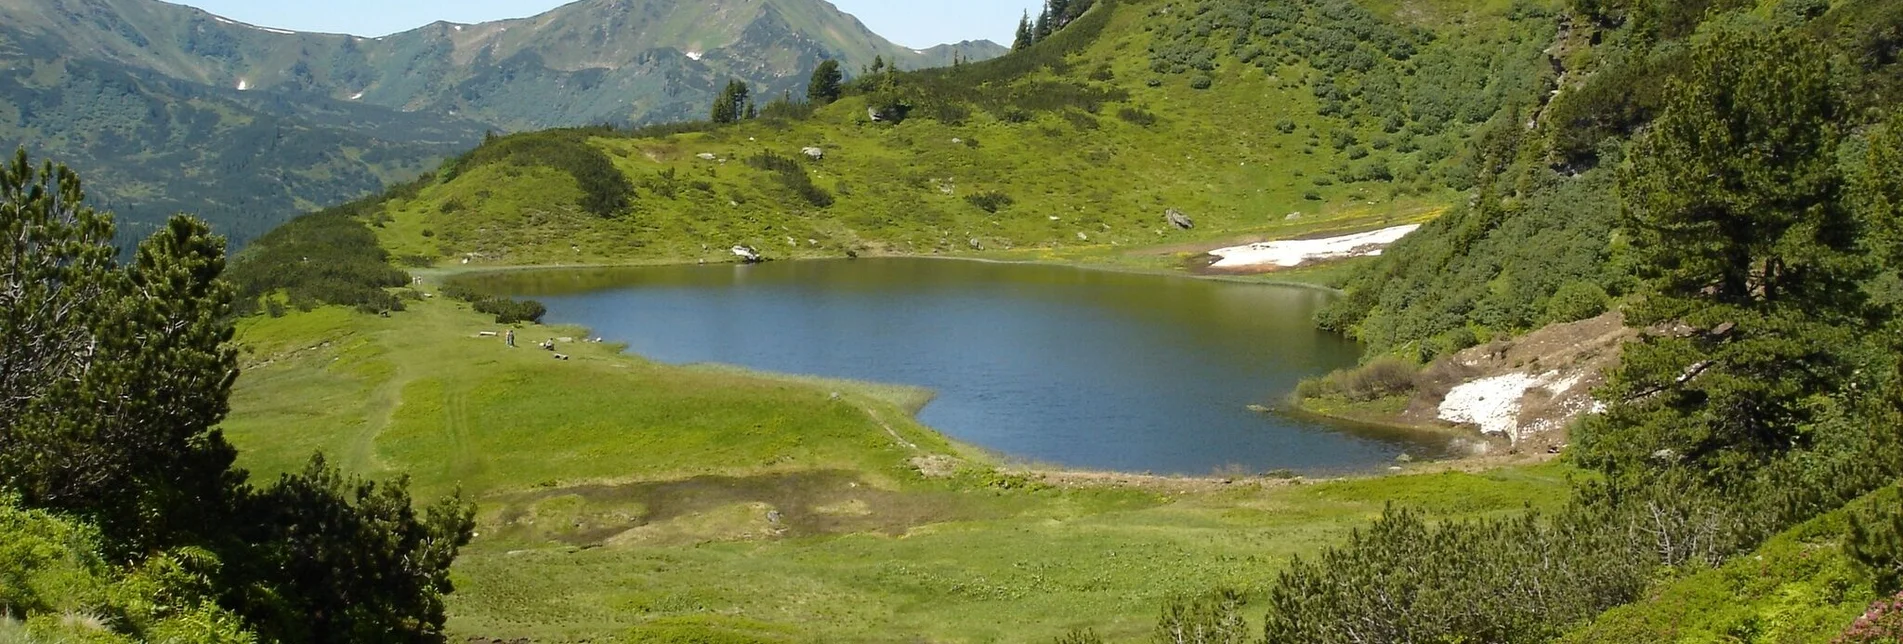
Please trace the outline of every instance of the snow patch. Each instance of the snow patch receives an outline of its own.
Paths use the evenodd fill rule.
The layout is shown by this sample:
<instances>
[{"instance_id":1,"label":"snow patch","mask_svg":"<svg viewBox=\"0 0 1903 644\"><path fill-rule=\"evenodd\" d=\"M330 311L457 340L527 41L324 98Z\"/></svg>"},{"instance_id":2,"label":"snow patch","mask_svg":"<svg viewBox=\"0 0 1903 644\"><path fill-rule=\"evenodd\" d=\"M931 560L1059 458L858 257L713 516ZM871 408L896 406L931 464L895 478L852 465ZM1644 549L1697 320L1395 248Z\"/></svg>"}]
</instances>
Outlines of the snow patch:
<instances>
[{"instance_id":1,"label":"snow patch","mask_svg":"<svg viewBox=\"0 0 1903 644\"><path fill-rule=\"evenodd\" d=\"M454 25L453 27L455 31L460 32L464 30L464 26L462 25Z\"/></svg>"},{"instance_id":2,"label":"snow patch","mask_svg":"<svg viewBox=\"0 0 1903 644\"><path fill-rule=\"evenodd\" d=\"M1526 437L1561 428L1579 415L1603 413L1605 406L1591 397L1589 392L1574 391L1587 380L1587 372L1564 374L1558 370L1535 376L1524 373L1515 373L1472 381L1456 387L1450 391L1439 406L1437 418L1448 423L1476 425L1482 433L1504 436L1516 444ZM1521 411L1528 394L1540 390L1556 399L1556 416L1535 421L1523 426L1521 422Z\"/></svg>"},{"instance_id":3,"label":"snow patch","mask_svg":"<svg viewBox=\"0 0 1903 644\"><path fill-rule=\"evenodd\" d=\"M233 25L238 24L228 19L214 15L212 16L214 20L222 24Z\"/></svg>"},{"instance_id":4,"label":"snow patch","mask_svg":"<svg viewBox=\"0 0 1903 644\"><path fill-rule=\"evenodd\" d=\"M278 29L258 26L253 26L252 28L275 34L286 35L296 35L297 32L289 30Z\"/></svg>"},{"instance_id":5,"label":"snow patch","mask_svg":"<svg viewBox=\"0 0 1903 644\"><path fill-rule=\"evenodd\" d=\"M357 92L350 97L349 100L360 100L365 94L365 92Z\"/></svg>"},{"instance_id":6,"label":"snow patch","mask_svg":"<svg viewBox=\"0 0 1903 644\"><path fill-rule=\"evenodd\" d=\"M703 59L704 53L703 52L695 51L689 51L684 53L687 57L695 61L699 61Z\"/></svg>"},{"instance_id":7,"label":"snow patch","mask_svg":"<svg viewBox=\"0 0 1903 644\"><path fill-rule=\"evenodd\" d=\"M239 91L246 91L250 89L250 86L247 79L239 79L236 88Z\"/></svg>"},{"instance_id":8,"label":"snow patch","mask_svg":"<svg viewBox=\"0 0 1903 644\"><path fill-rule=\"evenodd\" d=\"M1273 241L1210 251L1211 255L1221 258L1211 266L1218 269L1249 268L1271 266L1285 268L1292 268L1312 261L1381 255L1383 249L1419 229L1421 225L1405 225L1369 232L1322 239Z\"/></svg>"},{"instance_id":9,"label":"snow patch","mask_svg":"<svg viewBox=\"0 0 1903 644\"><path fill-rule=\"evenodd\" d=\"M1513 373L1505 375L1477 380L1460 385L1449 392L1439 407L1439 419L1452 423L1477 425L1483 433L1503 435L1517 440L1522 400L1528 391L1546 384L1555 374L1534 377L1524 373Z\"/></svg>"}]
</instances>

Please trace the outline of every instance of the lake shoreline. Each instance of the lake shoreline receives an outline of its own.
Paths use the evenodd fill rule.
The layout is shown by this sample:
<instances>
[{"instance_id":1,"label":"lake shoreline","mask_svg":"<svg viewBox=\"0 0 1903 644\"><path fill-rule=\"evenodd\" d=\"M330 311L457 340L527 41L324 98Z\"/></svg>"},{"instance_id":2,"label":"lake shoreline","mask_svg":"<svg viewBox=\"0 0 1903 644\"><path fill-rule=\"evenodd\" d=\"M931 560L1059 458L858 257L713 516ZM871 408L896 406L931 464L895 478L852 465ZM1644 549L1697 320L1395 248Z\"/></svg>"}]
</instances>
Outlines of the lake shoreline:
<instances>
[{"instance_id":1,"label":"lake shoreline","mask_svg":"<svg viewBox=\"0 0 1903 644\"><path fill-rule=\"evenodd\" d=\"M908 259L1069 268L1109 273L1169 277L1228 283L1304 288L1338 295L1344 293L1339 289L1311 282L1263 277L1286 271L1245 274L1201 273L1179 269L1155 269L1082 261L1023 259L1006 259L965 255L880 254L852 256L824 254L813 254L778 260L771 260L765 263L851 261L885 259ZM748 265L742 261L717 262L713 263L675 259L647 261L563 264L536 264L454 265L403 269L411 273L439 281L495 274L548 271L603 269L630 269L698 266L715 267ZM1337 262L1316 262L1300 268L1306 269Z\"/></svg>"}]
</instances>

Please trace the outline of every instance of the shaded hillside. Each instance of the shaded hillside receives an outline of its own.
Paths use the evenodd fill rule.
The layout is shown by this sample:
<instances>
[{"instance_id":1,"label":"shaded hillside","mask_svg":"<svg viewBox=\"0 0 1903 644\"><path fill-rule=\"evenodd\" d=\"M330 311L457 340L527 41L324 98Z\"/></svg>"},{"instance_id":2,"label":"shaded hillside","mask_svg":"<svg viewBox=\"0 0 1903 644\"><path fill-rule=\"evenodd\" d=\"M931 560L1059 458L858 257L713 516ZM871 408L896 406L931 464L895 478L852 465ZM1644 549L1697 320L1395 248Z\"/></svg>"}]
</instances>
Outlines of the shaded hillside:
<instances>
[{"instance_id":1,"label":"shaded hillside","mask_svg":"<svg viewBox=\"0 0 1903 644\"><path fill-rule=\"evenodd\" d=\"M722 2L586 0L531 18L473 25L440 23L380 38L297 33L236 23L195 9L149 0L0 0L0 145L23 145L87 171L100 202L137 226L182 210L200 214L242 243L294 214L354 198L417 175L451 153L476 145L485 129L502 131L602 123L644 123L702 117L715 91L732 76L753 82L763 96L798 89L822 59L839 59L852 71L879 58L916 68L995 56L1003 49L985 41L914 51L887 42L832 5L814 0L730 0Z\"/></svg>"},{"instance_id":2,"label":"shaded hillside","mask_svg":"<svg viewBox=\"0 0 1903 644\"><path fill-rule=\"evenodd\" d=\"M1518 123L1515 106L1533 104L1554 80L1547 54L1559 30L1559 12L1530 5L1513 8L1432 2L1403 15L1344 2L1303 2L1235 12L1227 2L1105 2L1026 52L951 68L864 77L848 83L845 99L830 105L765 105L760 119L732 126L524 134L495 141L492 146L564 147L563 157L617 168L628 191L627 205L608 213L584 206L592 194L560 160L480 151L411 198L389 200L376 220L394 253L430 260L512 264L657 259L720 260L734 244L753 245L774 256L1125 248L1294 228L1307 231L1429 216L1475 182L1469 136L1492 123ZM1197 227L1179 231L1164 218L1170 208L1189 214Z\"/></svg>"}]
</instances>

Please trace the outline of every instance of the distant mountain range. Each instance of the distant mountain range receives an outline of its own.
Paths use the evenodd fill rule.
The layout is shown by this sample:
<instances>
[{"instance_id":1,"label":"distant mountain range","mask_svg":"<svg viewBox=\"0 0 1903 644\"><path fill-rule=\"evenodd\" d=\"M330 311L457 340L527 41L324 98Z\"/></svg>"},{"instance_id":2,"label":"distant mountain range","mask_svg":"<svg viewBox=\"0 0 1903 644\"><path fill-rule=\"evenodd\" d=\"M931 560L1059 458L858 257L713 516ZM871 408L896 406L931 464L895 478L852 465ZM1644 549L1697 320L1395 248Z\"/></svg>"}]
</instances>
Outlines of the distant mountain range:
<instances>
[{"instance_id":1,"label":"distant mountain range","mask_svg":"<svg viewBox=\"0 0 1903 644\"><path fill-rule=\"evenodd\" d=\"M855 70L879 57L909 69L996 57L1006 49L987 40L913 50L888 42L824 0L582 0L535 17L469 25L442 22L379 38L294 32L240 23L192 8L150 0L0 0L0 144L22 144L38 157L52 157L86 171L95 201L118 212L134 229L177 211L195 212L239 240L254 237L297 212L353 198L432 167L438 159L479 142L485 131L514 131L601 123L638 124L700 118L728 78L745 79L763 97L800 89L818 62L832 58Z\"/></svg>"}]
</instances>

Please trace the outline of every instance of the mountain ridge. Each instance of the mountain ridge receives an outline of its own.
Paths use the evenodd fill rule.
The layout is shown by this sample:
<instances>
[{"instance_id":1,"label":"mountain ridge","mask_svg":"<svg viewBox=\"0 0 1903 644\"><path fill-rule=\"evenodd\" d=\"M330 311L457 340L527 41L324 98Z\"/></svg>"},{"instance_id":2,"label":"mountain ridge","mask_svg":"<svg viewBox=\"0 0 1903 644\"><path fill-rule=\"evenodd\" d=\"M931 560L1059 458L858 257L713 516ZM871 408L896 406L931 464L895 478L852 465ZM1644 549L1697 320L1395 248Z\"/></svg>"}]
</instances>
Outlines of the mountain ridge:
<instances>
[{"instance_id":1,"label":"mountain ridge","mask_svg":"<svg viewBox=\"0 0 1903 644\"><path fill-rule=\"evenodd\" d=\"M839 59L850 68L880 57L909 68L944 66L957 57L978 60L1002 54L1003 48L986 40L912 49L889 42L824 0L729 0L707 3L672 0L580 0L534 16L479 23L439 22L379 37L294 31L245 23L189 6L153 0L5 0L0 12L14 31L51 38L66 50L188 81L249 91L282 88L411 111L449 111L511 131L607 122L644 123L692 117L706 101L687 86L668 84L666 94L692 93L694 100L592 104L585 110L549 113L500 103L524 99L515 93L479 93L499 66L516 74L540 70L571 90L631 89L643 84L632 76L673 72L709 77L736 76L773 93L795 89L820 59Z\"/></svg>"},{"instance_id":2,"label":"mountain ridge","mask_svg":"<svg viewBox=\"0 0 1903 644\"><path fill-rule=\"evenodd\" d=\"M0 145L25 145L34 155L64 161L92 177L95 201L119 213L132 234L178 211L200 214L240 245L299 212L341 203L424 173L444 157L477 144L485 133L610 123L632 125L704 118L715 93L732 77L753 83L757 97L800 92L819 61L838 58L849 71L880 58L912 68L993 57L1004 49L988 42L911 50L882 39L856 19L821 0L581 0L535 16L470 25L443 21L380 37L301 32L244 23L192 7L153 0L0 0Z\"/></svg>"}]
</instances>

